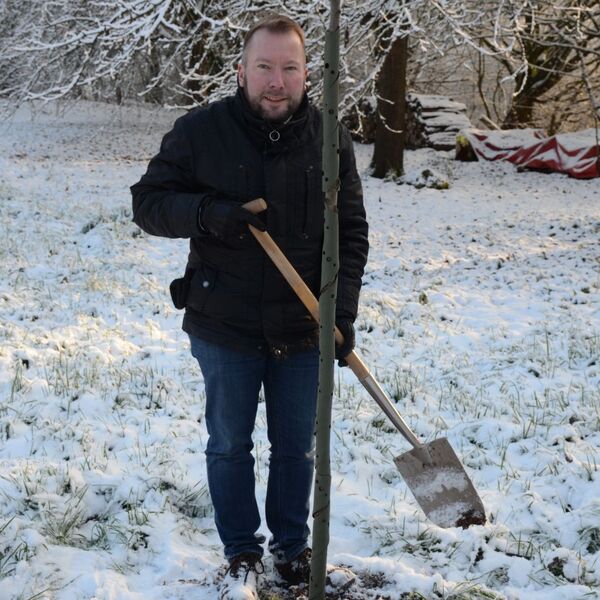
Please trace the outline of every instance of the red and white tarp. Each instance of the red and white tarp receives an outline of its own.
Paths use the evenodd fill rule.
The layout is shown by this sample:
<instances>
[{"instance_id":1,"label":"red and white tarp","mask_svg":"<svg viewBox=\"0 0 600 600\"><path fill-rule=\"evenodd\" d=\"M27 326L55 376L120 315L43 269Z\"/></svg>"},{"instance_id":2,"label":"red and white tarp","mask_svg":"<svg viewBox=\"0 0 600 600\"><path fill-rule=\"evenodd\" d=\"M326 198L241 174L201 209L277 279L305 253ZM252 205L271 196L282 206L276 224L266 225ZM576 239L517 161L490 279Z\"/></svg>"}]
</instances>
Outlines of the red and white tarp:
<instances>
[{"instance_id":1,"label":"red and white tarp","mask_svg":"<svg viewBox=\"0 0 600 600\"><path fill-rule=\"evenodd\" d=\"M576 178L592 178L600 176L600 148L596 130L590 129L572 133L559 134L549 137L541 130L533 129L492 131L472 129L464 129L458 134L467 140L477 157L486 160L507 160L522 167L536 170L561 172Z\"/></svg>"}]
</instances>

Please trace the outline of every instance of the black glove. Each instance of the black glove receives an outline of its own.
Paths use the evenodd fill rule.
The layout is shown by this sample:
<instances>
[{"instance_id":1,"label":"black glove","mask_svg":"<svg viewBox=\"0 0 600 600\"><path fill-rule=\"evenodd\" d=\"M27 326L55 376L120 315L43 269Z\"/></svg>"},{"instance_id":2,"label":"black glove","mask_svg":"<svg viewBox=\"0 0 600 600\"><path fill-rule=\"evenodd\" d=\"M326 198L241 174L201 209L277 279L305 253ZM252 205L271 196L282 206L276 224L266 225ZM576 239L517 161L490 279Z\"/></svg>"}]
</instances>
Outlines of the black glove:
<instances>
[{"instance_id":1,"label":"black glove","mask_svg":"<svg viewBox=\"0 0 600 600\"><path fill-rule=\"evenodd\" d=\"M209 232L219 239L225 239L235 237L241 237L248 232L248 224L252 225L261 231L265 231L266 227L263 221L257 216L245 209L241 205L234 202L215 197L208 197L202 204L200 209L198 218L200 227Z\"/></svg>"},{"instance_id":2,"label":"black glove","mask_svg":"<svg viewBox=\"0 0 600 600\"><path fill-rule=\"evenodd\" d=\"M344 358L355 348L355 334L353 322L347 319L341 319L336 321L336 325L344 337L344 342L340 345L336 345L336 358L340 367L345 367L347 364Z\"/></svg>"}]
</instances>

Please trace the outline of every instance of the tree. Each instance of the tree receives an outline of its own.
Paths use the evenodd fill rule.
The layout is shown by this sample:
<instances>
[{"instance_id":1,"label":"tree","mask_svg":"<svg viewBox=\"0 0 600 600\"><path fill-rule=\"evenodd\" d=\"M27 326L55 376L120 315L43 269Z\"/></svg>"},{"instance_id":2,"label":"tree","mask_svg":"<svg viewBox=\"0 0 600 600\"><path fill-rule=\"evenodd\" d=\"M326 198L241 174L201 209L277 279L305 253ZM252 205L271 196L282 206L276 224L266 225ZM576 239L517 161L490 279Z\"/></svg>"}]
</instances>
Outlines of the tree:
<instances>
[{"instance_id":1,"label":"tree","mask_svg":"<svg viewBox=\"0 0 600 600\"><path fill-rule=\"evenodd\" d=\"M11 66L21 74L19 78L0 77L0 94L16 103L33 99L48 100L85 95L111 100L116 98L115 88L119 87L121 98L149 99L158 89L161 103L173 106L187 106L209 102L235 90L234 68L241 55L241 35L258 16L266 12L284 12L301 23L306 33L312 97L318 98L322 91L319 60L323 53L325 24L328 8L326 0L307 0L300 2L289 0L224 0L218 3L206 0L123 0L113 3L100 0L25 0L24 8L20 10L16 0L6 0L6 16L2 26L7 33L0 40L0 62ZM426 14L427 0L372 0L368 1L348 0L340 26L343 47L340 59L340 107L346 111L366 97L374 97L375 81L385 58L384 50L400 34L427 38L428 24L419 22L419 14Z\"/></svg>"},{"instance_id":2,"label":"tree","mask_svg":"<svg viewBox=\"0 0 600 600\"><path fill-rule=\"evenodd\" d=\"M8 98L13 107L24 101L83 97L111 101L144 100L174 107L188 107L210 102L236 91L235 66L241 55L241 33L264 12L283 12L296 19L306 30L310 94L316 102L322 93L321 65L328 8L326 0L223 0L218 3L208 0L121 0L112 3L101 0L6 0L0 7L0 97ZM422 60L432 63L449 53L468 51L485 58L480 64L498 61L505 73L498 89L514 89L514 101L507 114L501 116L506 125L526 125L545 100L563 108L543 116L554 127L562 126L555 115L572 114L584 98L587 120L600 118L600 4L595 0L450 0L346 0L340 26L342 45L340 59L340 113L342 117L378 99L381 122L376 144L375 173L402 172L401 148L404 42L398 41L409 36L411 47L411 73ZM482 77L482 99L485 104L496 93Z\"/></svg>"},{"instance_id":3,"label":"tree","mask_svg":"<svg viewBox=\"0 0 600 600\"><path fill-rule=\"evenodd\" d=\"M330 19L326 34L324 53L323 134L322 144L324 208L324 234L321 272L321 292L319 296L319 348L320 352L319 383L315 429L316 439L315 462L315 483L313 509L313 550L309 591L309 600L321 600L325 596L327 553L329 538L330 500L331 490L330 439L332 402L334 387L335 341L335 315L339 266L339 232L337 210L337 201L339 181L339 132L338 109L339 102L340 14L340 0L331 0Z\"/></svg>"},{"instance_id":4,"label":"tree","mask_svg":"<svg viewBox=\"0 0 600 600\"><path fill-rule=\"evenodd\" d=\"M404 171L403 162L405 138L406 116L406 72L408 56L408 36L398 37L390 42L376 83L377 97L377 121L374 151L372 162L372 176L382 178L391 173L395 175L402 175Z\"/></svg>"},{"instance_id":5,"label":"tree","mask_svg":"<svg viewBox=\"0 0 600 600\"><path fill-rule=\"evenodd\" d=\"M95 97L115 100L114 96L148 98L161 89L160 102L181 102L184 97L193 98L195 94L205 95L205 88L218 84L219 68L212 68L214 54L232 41L239 46L233 31L223 25L225 19L219 10L211 7L213 3L188 0L153 2L146 0L132 0L116 3L79 0L57 0L38 3L33 13L13 27L11 34L0 42L0 56L25 75L19 79L3 78L0 84L0 94L17 102L40 99L45 101L79 96L92 90ZM205 43L199 48L196 40L201 40Z\"/></svg>"},{"instance_id":6,"label":"tree","mask_svg":"<svg viewBox=\"0 0 600 600\"><path fill-rule=\"evenodd\" d=\"M432 5L444 15L444 20L451 25L451 31L483 56L489 56L501 64L505 73L501 85L512 85L513 99L503 119L504 127L519 127L536 125L535 114L546 103L552 103L551 113L568 114L576 97L585 97L587 121L600 119L598 108L600 101L600 4L595 0L513 0L509 2L466 0L458 5L432 0ZM544 121L552 126L552 114L545 116ZM581 103L576 102L577 110L581 111ZM557 122L552 128L560 127Z\"/></svg>"},{"instance_id":7,"label":"tree","mask_svg":"<svg viewBox=\"0 0 600 600\"><path fill-rule=\"evenodd\" d=\"M595 0L568 0L561 3L527 3L518 19L517 42L512 55L501 58L502 63L514 79L515 88L514 101L502 124L507 128L533 124L534 110L548 92L567 80L571 90L585 91L593 106L598 88L600 69L600 4ZM514 53L524 58L515 69Z\"/></svg>"},{"instance_id":8,"label":"tree","mask_svg":"<svg viewBox=\"0 0 600 600\"><path fill-rule=\"evenodd\" d=\"M235 91L236 82L232 71L241 54L241 31L246 30L258 14L275 10L285 12L302 24L306 32L313 99L323 91L319 65L315 63L316 57L322 56L327 8L325 0L314 0L310 2L225 0L221 3L187 0L128 0L115 4L98 1L56 0L39 3L30 18L18 22L8 19L14 26L0 44L0 56L26 77L0 77L0 95L12 99L15 104L29 100L51 100L81 96L120 102L129 98L140 98L171 106L189 106L209 102ZM396 38L400 29L412 30L409 8L423 0L404 0L401 11L391 0L377 0L366 4L352 0L343 26L345 46L340 67L341 111L374 94L375 74L381 72L379 88L387 99L380 112L387 116L378 144L396 165L401 161L402 147L387 138L394 136L395 106L403 103L388 92L398 93L394 71L396 52L385 62L389 48L397 48ZM400 149L392 155L390 146Z\"/></svg>"}]
</instances>

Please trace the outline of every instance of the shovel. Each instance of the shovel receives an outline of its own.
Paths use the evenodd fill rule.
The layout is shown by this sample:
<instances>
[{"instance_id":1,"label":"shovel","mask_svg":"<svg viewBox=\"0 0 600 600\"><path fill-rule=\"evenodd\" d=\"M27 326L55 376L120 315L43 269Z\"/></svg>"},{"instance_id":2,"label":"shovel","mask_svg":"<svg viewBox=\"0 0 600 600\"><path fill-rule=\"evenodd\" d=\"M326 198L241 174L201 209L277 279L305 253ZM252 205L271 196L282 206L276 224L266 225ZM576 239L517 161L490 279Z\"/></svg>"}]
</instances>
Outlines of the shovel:
<instances>
[{"instance_id":1,"label":"shovel","mask_svg":"<svg viewBox=\"0 0 600 600\"><path fill-rule=\"evenodd\" d=\"M482 502L459 459L446 438L439 438L429 443L422 444L409 427L354 349L344 360L370 395L377 403L392 423L414 448L394 458L394 462L412 493L428 518L439 527L464 527L486 524L486 517ZM251 232L315 320L319 320L319 302L269 234L249 225ZM268 208L262 197L245 204L244 208L255 214ZM335 338L338 345L343 342L343 336L336 327Z\"/></svg>"}]
</instances>

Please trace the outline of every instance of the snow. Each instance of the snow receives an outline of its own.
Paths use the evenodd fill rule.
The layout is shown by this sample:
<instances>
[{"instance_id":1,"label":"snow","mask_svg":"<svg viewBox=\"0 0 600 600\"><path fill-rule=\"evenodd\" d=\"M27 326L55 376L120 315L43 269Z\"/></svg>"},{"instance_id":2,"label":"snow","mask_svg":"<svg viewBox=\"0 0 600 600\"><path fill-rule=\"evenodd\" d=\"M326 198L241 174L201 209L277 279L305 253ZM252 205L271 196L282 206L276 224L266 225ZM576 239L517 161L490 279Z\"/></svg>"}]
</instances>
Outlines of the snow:
<instances>
[{"instance_id":1,"label":"snow","mask_svg":"<svg viewBox=\"0 0 600 600\"><path fill-rule=\"evenodd\" d=\"M434 479L425 479L418 481L420 494L426 498L431 499L446 490L455 488L460 491L466 490L468 482L461 471L449 469L441 469L434 473Z\"/></svg>"},{"instance_id":2,"label":"snow","mask_svg":"<svg viewBox=\"0 0 600 600\"><path fill-rule=\"evenodd\" d=\"M527 128L521 129L497 130L480 130L471 128L465 132L461 132L461 134L469 136L468 139L471 140L470 134L476 136L480 135L485 137L491 147L497 150L514 150L526 145L533 144L546 137L545 131L538 129Z\"/></svg>"},{"instance_id":3,"label":"snow","mask_svg":"<svg viewBox=\"0 0 600 600\"><path fill-rule=\"evenodd\" d=\"M556 136L560 144L567 150L571 151L578 150L583 147L587 147L597 145L599 144L599 133L594 129L581 130L581 131L566 133L561 133Z\"/></svg>"},{"instance_id":4,"label":"snow","mask_svg":"<svg viewBox=\"0 0 600 600\"><path fill-rule=\"evenodd\" d=\"M507 160L523 168L550 170L565 173L578 178L593 178L599 176L598 159L600 149L597 132L592 129L546 137L542 131L533 129L523 130L491 131L472 129L464 129L460 131L458 139L466 140L476 156L489 160Z\"/></svg>"},{"instance_id":5,"label":"snow","mask_svg":"<svg viewBox=\"0 0 600 600\"><path fill-rule=\"evenodd\" d=\"M600 597L600 312L600 197L597 180L573 180L562 174L519 173L510 162L454 162L450 154L426 149L406 153L407 172L438 172L451 184L447 191L371 179L367 170L372 147L356 145L358 163L363 178L372 244L357 323L357 350L416 434L425 442L447 436L484 502L489 522L483 526L441 529L425 519L392 461L409 448L347 369L338 370L332 433L332 522L328 562L349 566L365 585L364 598L397 598L413 590L429 598L575 599ZM0 129L0 598L135 600L189 598L215 600L217 573L223 562L206 484L203 380L180 327L181 315L170 303L168 283L184 271L187 241L149 237L131 223L129 185L137 181L177 114L140 106L118 107L88 103L68 105L62 114L53 106L38 108L35 120L24 108ZM264 503L268 458L264 406L260 404L255 437L257 496Z\"/></svg>"},{"instance_id":6,"label":"snow","mask_svg":"<svg viewBox=\"0 0 600 600\"><path fill-rule=\"evenodd\" d=\"M464 103L454 101L445 96L439 95L433 95L417 94L410 91L407 97L410 103L420 105L425 111L444 109L447 111L459 112L463 112L467 109Z\"/></svg>"},{"instance_id":7,"label":"snow","mask_svg":"<svg viewBox=\"0 0 600 600\"><path fill-rule=\"evenodd\" d=\"M456 143L456 137L460 127L455 125L454 121L450 117L444 126L447 130L440 132L439 131L431 133L429 128L426 128L428 141L435 147L453 147Z\"/></svg>"},{"instance_id":8,"label":"snow","mask_svg":"<svg viewBox=\"0 0 600 600\"><path fill-rule=\"evenodd\" d=\"M451 128L458 132L460 129L471 126L471 122L467 116L459 113L445 112L428 112L423 115L422 122L425 124L427 131L435 131L442 129Z\"/></svg>"}]
</instances>

